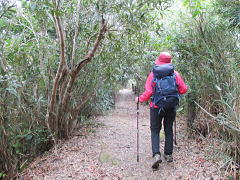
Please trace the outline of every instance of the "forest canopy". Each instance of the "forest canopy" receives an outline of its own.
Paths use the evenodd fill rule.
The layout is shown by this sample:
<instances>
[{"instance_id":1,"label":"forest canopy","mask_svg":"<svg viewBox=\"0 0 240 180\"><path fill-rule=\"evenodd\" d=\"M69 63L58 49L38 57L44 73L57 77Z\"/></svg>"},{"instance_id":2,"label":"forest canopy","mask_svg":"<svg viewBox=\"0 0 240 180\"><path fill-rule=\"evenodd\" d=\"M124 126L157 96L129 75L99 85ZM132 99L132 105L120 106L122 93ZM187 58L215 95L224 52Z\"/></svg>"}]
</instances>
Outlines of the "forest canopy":
<instances>
[{"instance_id":1,"label":"forest canopy","mask_svg":"<svg viewBox=\"0 0 240 180\"><path fill-rule=\"evenodd\" d=\"M130 83L143 87L145 78L152 68L154 61L161 51L169 51L173 56L173 62L176 68L183 76L189 87L189 94L181 101L181 113L187 115L189 127L197 134L201 132L205 136L212 133L221 139L223 144L228 143L225 147L228 157L227 161L233 159L239 164L240 111L240 88L239 84L240 76L240 33L240 0L137 0L58 0L29 0L15 1L5 0L0 2L0 126L0 177L14 176L16 172L23 170L33 158L48 150L56 143L71 136L75 128L81 127L82 123L93 116L101 114L114 107L115 95L119 89L125 87Z\"/></svg>"}]
</instances>

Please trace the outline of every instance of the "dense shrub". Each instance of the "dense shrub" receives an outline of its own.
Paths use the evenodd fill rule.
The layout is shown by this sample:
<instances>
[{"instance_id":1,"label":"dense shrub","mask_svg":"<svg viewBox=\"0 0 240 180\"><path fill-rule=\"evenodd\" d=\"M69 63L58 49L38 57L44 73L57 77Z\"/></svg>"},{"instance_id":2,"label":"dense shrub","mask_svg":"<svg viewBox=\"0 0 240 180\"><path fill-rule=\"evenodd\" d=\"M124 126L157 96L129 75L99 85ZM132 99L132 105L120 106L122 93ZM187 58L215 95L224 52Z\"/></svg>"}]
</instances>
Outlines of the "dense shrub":
<instances>
[{"instance_id":1,"label":"dense shrub","mask_svg":"<svg viewBox=\"0 0 240 180\"><path fill-rule=\"evenodd\" d=\"M190 123L198 133L202 133L205 137L211 132L218 131L218 135L231 143L229 143L229 150L227 151L238 163L240 159L239 154L239 145L235 139L240 137L240 118L239 114L240 110L240 106L239 102L240 92L239 83L240 77L239 64L240 66L239 35L239 30L237 26L234 28L231 21L220 16L216 10L216 4L209 4L205 6L195 3L196 7L190 3L189 7L192 14L181 14L181 19L177 25L175 30L171 31L171 39L172 49L176 56L176 65L186 79L189 86L188 110L191 123ZM224 6L217 7L222 9L233 9L233 13L235 8L231 6L233 4L225 3ZM191 118L195 118L194 123L193 122ZM224 126L225 132L221 130ZM225 13L230 14L225 11Z\"/></svg>"},{"instance_id":2,"label":"dense shrub","mask_svg":"<svg viewBox=\"0 0 240 180\"><path fill-rule=\"evenodd\" d=\"M114 97L118 89L126 85L129 79L135 77L135 63L141 62L145 53L146 45L149 41L151 32L155 30L154 12L164 9L169 6L168 1L151 0L139 2L127 1L97 1L93 0L89 1L57 1L34 0L30 1L20 1L15 5L10 1L0 1L0 42L1 46L0 53L0 137L0 177L11 178L18 170L22 170L34 157L49 149L55 143L62 138L68 138L77 126L85 121L93 115L98 115L114 107Z\"/></svg>"}]
</instances>

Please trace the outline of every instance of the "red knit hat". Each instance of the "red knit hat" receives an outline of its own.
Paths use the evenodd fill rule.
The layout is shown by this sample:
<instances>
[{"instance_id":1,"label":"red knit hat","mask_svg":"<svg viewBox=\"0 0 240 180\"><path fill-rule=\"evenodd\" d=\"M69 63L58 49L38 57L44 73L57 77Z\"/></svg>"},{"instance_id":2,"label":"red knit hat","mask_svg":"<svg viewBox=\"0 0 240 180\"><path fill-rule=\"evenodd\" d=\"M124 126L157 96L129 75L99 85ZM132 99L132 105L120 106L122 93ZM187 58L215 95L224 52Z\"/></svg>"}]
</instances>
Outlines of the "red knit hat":
<instances>
[{"instance_id":1,"label":"red knit hat","mask_svg":"<svg viewBox=\"0 0 240 180\"><path fill-rule=\"evenodd\" d=\"M172 57L168 52L161 52L159 56L155 61L155 64L158 65L166 64L171 63Z\"/></svg>"}]
</instances>

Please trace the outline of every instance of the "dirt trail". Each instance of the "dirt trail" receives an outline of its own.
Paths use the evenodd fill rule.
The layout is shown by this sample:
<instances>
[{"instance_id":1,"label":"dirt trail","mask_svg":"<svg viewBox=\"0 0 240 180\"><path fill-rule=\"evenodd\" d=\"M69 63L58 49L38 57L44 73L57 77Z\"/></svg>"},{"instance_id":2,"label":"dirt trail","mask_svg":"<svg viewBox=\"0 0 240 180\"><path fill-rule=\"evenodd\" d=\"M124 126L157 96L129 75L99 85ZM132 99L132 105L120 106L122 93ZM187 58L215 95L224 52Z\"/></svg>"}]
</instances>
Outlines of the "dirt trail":
<instances>
[{"instance_id":1,"label":"dirt trail","mask_svg":"<svg viewBox=\"0 0 240 180\"><path fill-rule=\"evenodd\" d=\"M97 128L95 132L84 135L76 136L63 144L58 152L49 155L39 159L32 163L30 167L26 170L27 174L24 179L47 179L51 180L56 179L64 180L71 179L84 179L88 180L101 179L106 180L111 179L136 180L181 179L222 179L219 172L217 165L211 161L207 154L209 154L207 149L211 149L209 142L203 139L199 141L187 139L185 118L177 118L178 146L174 147L174 163L162 162L158 171L152 171L151 166L152 161L151 152L149 120L149 107L141 105L140 110L140 162L137 164L136 155L136 105L133 100L134 96L130 90L122 90L117 97L116 108L105 116L99 117L97 121L104 125ZM163 150L164 138L164 133L161 131L161 151Z\"/></svg>"}]
</instances>

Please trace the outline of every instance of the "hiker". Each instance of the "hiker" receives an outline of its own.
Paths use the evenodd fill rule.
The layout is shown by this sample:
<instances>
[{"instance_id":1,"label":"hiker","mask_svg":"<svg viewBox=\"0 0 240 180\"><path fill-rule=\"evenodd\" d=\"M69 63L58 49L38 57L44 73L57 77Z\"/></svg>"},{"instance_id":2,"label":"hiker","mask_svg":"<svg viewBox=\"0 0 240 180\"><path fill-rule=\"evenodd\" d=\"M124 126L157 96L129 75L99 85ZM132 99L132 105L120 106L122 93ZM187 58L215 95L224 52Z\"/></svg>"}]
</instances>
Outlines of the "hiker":
<instances>
[{"instance_id":1,"label":"hiker","mask_svg":"<svg viewBox=\"0 0 240 180\"><path fill-rule=\"evenodd\" d=\"M159 134L162 127L162 119L164 119L163 123L164 127L165 136L164 157L167 162L173 162L173 159L172 155L173 151L173 123L175 119L176 115L176 107L178 103L180 95L186 93L188 88L187 87L180 75L177 71L174 71L173 66L171 62L172 58L168 52L161 52L159 56L155 61L155 65L152 72L148 76L145 86L145 92L138 97L136 97L135 102L147 102L151 97L150 108L150 119L151 139L153 158L153 163L152 168L154 169L159 167L159 163L162 162L160 150L160 139Z\"/></svg>"}]
</instances>

